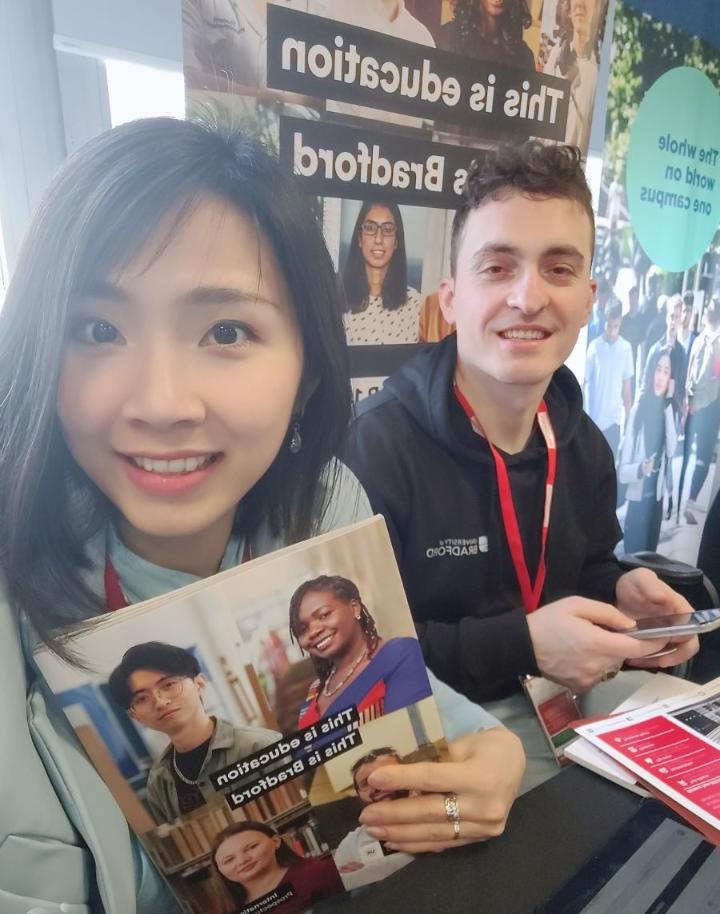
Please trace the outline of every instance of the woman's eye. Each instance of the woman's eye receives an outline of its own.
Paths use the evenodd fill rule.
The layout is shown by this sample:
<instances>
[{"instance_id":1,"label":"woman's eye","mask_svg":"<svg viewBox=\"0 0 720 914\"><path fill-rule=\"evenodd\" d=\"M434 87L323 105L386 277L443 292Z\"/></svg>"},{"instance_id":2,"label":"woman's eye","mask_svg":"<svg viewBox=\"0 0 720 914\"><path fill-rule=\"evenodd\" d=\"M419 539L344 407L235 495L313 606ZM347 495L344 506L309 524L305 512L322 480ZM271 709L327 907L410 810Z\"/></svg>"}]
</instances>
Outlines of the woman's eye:
<instances>
[{"instance_id":1,"label":"woman's eye","mask_svg":"<svg viewBox=\"0 0 720 914\"><path fill-rule=\"evenodd\" d=\"M222 321L215 324L203 338L200 345L240 346L244 345L251 341L253 336L247 326L239 322L233 321Z\"/></svg>"},{"instance_id":2,"label":"woman's eye","mask_svg":"<svg viewBox=\"0 0 720 914\"><path fill-rule=\"evenodd\" d=\"M78 322L75 326L73 335L81 342L89 344L110 344L118 342L121 339L120 334L116 327L107 321L98 319L88 319Z\"/></svg>"},{"instance_id":3,"label":"woman's eye","mask_svg":"<svg viewBox=\"0 0 720 914\"><path fill-rule=\"evenodd\" d=\"M109 321L105 321L93 319L82 321L75 326L74 336L83 343L117 343L120 338L120 334L117 328L112 325Z\"/></svg>"}]
</instances>

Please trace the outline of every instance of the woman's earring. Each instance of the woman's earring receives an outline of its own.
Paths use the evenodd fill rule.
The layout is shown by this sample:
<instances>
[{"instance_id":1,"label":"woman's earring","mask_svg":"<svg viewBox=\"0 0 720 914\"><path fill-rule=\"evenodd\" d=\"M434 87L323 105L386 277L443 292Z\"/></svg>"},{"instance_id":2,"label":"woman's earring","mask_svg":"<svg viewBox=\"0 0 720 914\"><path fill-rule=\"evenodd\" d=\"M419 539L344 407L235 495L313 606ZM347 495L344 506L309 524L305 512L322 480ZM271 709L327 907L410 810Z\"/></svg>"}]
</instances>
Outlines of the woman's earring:
<instances>
[{"instance_id":1,"label":"woman's earring","mask_svg":"<svg viewBox=\"0 0 720 914\"><path fill-rule=\"evenodd\" d=\"M290 452L294 455L298 454L300 452L302 445L302 440L299 428L300 420L298 417L294 422L289 447Z\"/></svg>"}]
</instances>

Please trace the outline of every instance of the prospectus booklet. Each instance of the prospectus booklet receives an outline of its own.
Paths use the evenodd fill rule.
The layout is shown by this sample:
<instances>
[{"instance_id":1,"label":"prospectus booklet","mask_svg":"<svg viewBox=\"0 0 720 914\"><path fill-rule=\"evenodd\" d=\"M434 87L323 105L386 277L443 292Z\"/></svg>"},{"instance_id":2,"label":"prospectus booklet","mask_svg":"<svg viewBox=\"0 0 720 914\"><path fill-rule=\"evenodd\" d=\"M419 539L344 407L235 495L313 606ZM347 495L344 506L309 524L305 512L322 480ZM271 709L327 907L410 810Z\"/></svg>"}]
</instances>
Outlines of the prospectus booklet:
<instances>
[{"instance_id":1,"label":"prospectus booklet","mask_svg":"<svg viewBox=\"0 0 720 914\"><path fill-rule=\"evenodd\" d=\"M319 900L380 879L411 861L410 855L391 852L369 835L357 818L368 803L397 798L375 791L367 778L378 766L441 758L447 747L384 521L375 518L276 552L161 597L102 616L71 641L82 666L66 664L44 648L36 652L37 663L61 703L83 747L185 910L194 914L287 914L304 911Z\"/></svg>"}]
</instances>

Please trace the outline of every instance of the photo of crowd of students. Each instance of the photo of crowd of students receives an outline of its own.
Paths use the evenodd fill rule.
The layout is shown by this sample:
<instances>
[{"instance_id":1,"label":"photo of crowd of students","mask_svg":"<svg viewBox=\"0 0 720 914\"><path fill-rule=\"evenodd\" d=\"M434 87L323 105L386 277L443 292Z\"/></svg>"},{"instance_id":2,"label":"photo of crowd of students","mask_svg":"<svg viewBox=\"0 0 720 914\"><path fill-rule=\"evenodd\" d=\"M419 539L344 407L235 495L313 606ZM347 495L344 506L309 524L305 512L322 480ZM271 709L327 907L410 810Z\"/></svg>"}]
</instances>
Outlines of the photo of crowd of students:
<instances>
[{"instance_id":1,"label":"photo of crowd of students","mask_svg":"<svg viewBox=\"0 0 720 914\"><path fill-rule=\"evenodd\" d=\"M346 308L343 318L348 345L397 344L417 342L420 305L420 296L417 289L408 283L408 260L403 219L399 207L393 203L366 201L362 205L355 221L342 270L342 279Z\"/></svg>"},{"instance_id":2,"label":"photo of crowd of students","mask_svg":"<svg viewBox=\"0 0 720 914\"><path fill-rule=\"evenodd\" d=\"M413 637L398 637L384 640L355 583L343 577L324 575L302 583L290 600L290 628L292 636L310 656L317 676L299 713L298 726L305 727L348 707L355 706L363 720L370 720L420 701L431 694L426 668L417 639Z\"/></svg>"},{"instance_id":3,"label":"photo of crowd of students","mask_svg":"<svg viewBox=\"0 0 720 914\"><path fill-rule=\"evenodd\" d=\"M300 914L317 901L344 892L344 887L333 859L329 854L316 857L305 857L292 848L274 828L262 822L246 821L231 824L216 836L212 846L212 865L233 903L230 911L234 914L257 902L256 910L271 910L280 914ZM264 908L261 901L267 897L267 904Z\"/></svg>"},{"instance_id":4,"label":"photo of crowd of students","mask_svg":"<svg viewBox=\"0 0 720 914\"><path fill-rule=\"evenodd\" d=\"M619 505L626 501L623 551L657 550L662 518L674 526L683 521L692 526L698 524L698 499L709 474L720 429L720 306L717 298L710 298L703 310L695 307L697 296L692 290L668 294L661 292L661 273L654 267L647 274L642 304L637 283L626 290L626 312L606 276L601 275L589 328L585 383L585 409L603 431L618 462ZM622 416L621 425L607 423L610 406L617 417ZM686 491L686 476L693 457L691 487ZM662 377L667 378L669 393L662 393ZM662 394L666 406L651 404ZM617 338L615 325L617 316L622 315ZM643 450L642 440L656 442ZM604 322L605 330L599 337L596 330Z\"/></svg>"},{"instance_id":5,"label":"photo of crowd of students","mask_svg":"<svg viewBox=\"0 0 720 914\"><path fill-rule=\"evenodd\" d=\"M594 265L597 288L587 334L588 342L584 391L584 408L605 433L603 414L598 408L597 391L613 389L612 403L622 416L619 451L616 447L617 428L609 439L617 463L618 517L625 534L619 551L657 550L693 562L698 549L700 527L716 486L711 474L720 431L720 313L717 278L710 283L689 271L684 276L665 273L647 257L632 230L623 184L623 165L615 162L601 183ZM632 371L629 394L624 383L629 371L627 353L606 364L606 372L598 373L598 350L605 347L607 317L620 312L619 338L630 347ZM665 406L651 405L661 384L660 375L667 376L671 393L665 395ZM642 441L656 442L645 451Z\"/></svg>"},{"instance_id":6,"label":"photo of crowd of students","mask_svg":"<svg viewBox=\"0 0 720 914\"><path fill-rule=\"evenodd\" d=\"M695 463L688 498L684 510L684 518L687 523L693 525L697 524L698 498L707 478L720 431L720 298L716 297L709 302L704 315L704 327L692 344L688 362L685 405L686 421L682 466L680 475L678 501L678 517L680 513L684 491L684 481L693 445L695 446Z\"/></svg>"},{"instance_id":7,"label":"photo of crowd of students","mask_svg":"<svg viewBox=\"0 0 720 914\"><path fill-rule=\"evenodd\" d=\"M705 327L699 334L696 328L699 316L694 307L696 295L692 292L667 294L659 292L659 272L654 270L647 277L645 298L639 306L639 285L630 286L626 294L627 307L623 316L623 307L606 276L599 276L597 296L589 326L585 382L585 409L604 433L617 461L619 441L628 436L630 440L621 444L618 471L621 504L627 497L628 509L625 521L625 551L657 548L660 528L655 516L696 524L697 498L707 477L720 426L717 386L718 371L712 356L716 303L712 298L706 306L702 318ZM665 505L653 510L651 528L640 535L639 519L639 478L629 479L632 455L636 455L637 438L633 434L633 417L639 408L641 416L647 407L640 407L640 401L652 397L661 354L670 364L671 393L668 397L674 429L661 450L651 448L644 456L656 455L652 479L660 479L658 492ZM685 475L694 450L695 456L693 475L694 481L686 504ZM693 404L700 409L711 406L698 423L692 422ZM652 486L646 475L643 499L649 499ZM625 493L625 484L632 484L629 495ZM698 443L697 434L698 427L704 432ZM689 387L692 366L694 385ZM697 384L703 392L697 400ZM605 328L601 335L596 332L602 324Z\"/></svg>"},{"instance_id":8,"label":"photo of crowd of students","mask_svg":"<svg viewBox=\"0 0 720 914\"><path fill-rule=\"evenodd\" d=\"M137 724L163 734L169 741L166 749L152 764L147 779L145 802L158 823L169 822L217 797L209 779L210 775L227 767L280 738L280 733L261 727L238 727L227 721L210 715L203 705L203 694L208 683L196 658L188 649L161 642L148 642L133 646L125 652L120 663L111 673L108 682L111 696Z\"/></svg>"}]
</instances>

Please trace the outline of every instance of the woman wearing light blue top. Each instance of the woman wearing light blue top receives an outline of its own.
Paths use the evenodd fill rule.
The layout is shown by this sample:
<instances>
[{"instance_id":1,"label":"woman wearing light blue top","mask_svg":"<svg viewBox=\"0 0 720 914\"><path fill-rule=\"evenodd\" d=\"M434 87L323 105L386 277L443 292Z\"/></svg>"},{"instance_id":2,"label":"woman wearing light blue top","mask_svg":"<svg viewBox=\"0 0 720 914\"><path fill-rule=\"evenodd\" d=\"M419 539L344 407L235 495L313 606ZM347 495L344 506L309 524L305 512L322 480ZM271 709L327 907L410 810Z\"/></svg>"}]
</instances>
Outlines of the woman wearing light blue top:
<instances>
[{"instance_id":1,"label":"woman wearing light blue top","mask_svg":"<svg viewBox=\"0 0 720 914\"><path fill-rule=\"evenodd\" d=\"M69 649L57 636L73 624L119 604L153 597L273 549L369 515L367 499L351 473L332 459L347 425L351 399L333 268L311 211L290 177L258 147L236 135L185 122L160 119L136 122L99 137L69 160L52 185L29 235L0 316L0 557L5 586L0 605L0 657L4 686L0 712L1 732L12 735L0 755L0 910L5 914L24 914L35 906L53 914L170 914L174 909L160 879L129 834L120 810L75 741L71 729L23 656L37 637L62 654ZM369 824L384 841L410 851L436 850L501 832L523 770L522 752L516 739L478 708L434 682L448 735L490 727L452 742L447 765L408 765L384 776L389 788L426 791L377 809ZM445 793L458 794L460 841L446 815Z\"/></svg>"}]
</instances>

